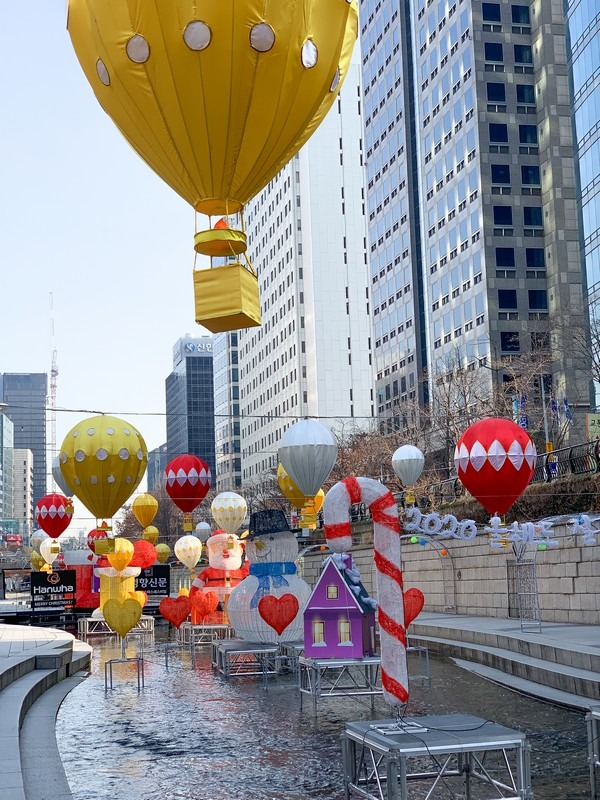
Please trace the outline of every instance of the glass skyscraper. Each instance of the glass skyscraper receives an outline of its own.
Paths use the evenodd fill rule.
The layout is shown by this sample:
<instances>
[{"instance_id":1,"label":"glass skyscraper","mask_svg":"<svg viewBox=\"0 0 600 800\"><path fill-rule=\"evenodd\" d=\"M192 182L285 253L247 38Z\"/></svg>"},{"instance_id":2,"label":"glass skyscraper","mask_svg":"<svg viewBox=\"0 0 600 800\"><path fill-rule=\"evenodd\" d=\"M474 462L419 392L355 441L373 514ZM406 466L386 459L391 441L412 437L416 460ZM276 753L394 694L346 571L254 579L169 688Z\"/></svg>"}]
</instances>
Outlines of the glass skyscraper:
<instances>
[{"instance_id":1,"label":"glass skyscraper","mask_svg":"<svg viewBox=\"0 0 600 800\"><path fill-rule=\"evenodd\" d=\"M170 460L180 454L187 453L198 456L210 466L214 485L215 467L215 437L213 359L212 337L182 337L175 345L173 353L173 370L166 380L167 459Z\"/></svg>"},{"instance_id":2,"label":"glass skyscraper","mask_svg":"<svg viewBox=\"0 0 600 800\"><path fill-rule=\"evenodd\" d=\"M6 373L1 377L2 389L0 396L7 407L5 413L14 424L14 449L29 449L33 455L33 500L34 506L46 493L47 478L46 441L46 412L48 381L46 373Z\"/></svg>"}]
</instances>

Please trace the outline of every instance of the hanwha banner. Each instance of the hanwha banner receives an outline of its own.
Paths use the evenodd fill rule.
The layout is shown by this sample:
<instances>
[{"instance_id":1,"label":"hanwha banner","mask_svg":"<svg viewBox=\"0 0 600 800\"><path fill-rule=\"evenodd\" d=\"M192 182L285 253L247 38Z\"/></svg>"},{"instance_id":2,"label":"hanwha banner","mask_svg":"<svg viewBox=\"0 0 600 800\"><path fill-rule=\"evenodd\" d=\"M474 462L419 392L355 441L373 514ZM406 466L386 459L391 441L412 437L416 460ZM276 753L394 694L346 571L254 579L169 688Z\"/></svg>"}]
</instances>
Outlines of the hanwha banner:
<instances>
[{"instance_id":1,"label":"hanwha banner","mask_svg":"<svg viewBox=\"0 0 600 800\"><path fill-rule=\"evenodd\" d=\"M31 572L31 604L32 612L47 610L63 610L70 611L75 607L76 584L76 570L61 570L49 573L45 572Z\"/></svg>"}]
</instances>

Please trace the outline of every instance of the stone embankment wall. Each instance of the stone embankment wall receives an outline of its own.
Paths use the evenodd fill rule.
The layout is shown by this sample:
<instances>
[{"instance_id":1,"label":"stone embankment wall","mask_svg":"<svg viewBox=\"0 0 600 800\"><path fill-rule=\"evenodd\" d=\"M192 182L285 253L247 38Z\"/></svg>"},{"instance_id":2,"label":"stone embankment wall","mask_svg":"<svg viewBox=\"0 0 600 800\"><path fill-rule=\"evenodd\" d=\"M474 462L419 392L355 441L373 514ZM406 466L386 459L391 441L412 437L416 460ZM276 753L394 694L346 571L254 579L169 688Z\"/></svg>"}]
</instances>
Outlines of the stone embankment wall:
<instances>
[{"instance_id":1,"label":"stone embankment wall","mask_svg":"<svg viewBox=\"0 0 600 800\"><path fill-rule=\"evenodd\" d=\"M530 605L536 590L542 621L587 624L600 624L600 535L597 545L582 546L581 537L573 537L571 525L553 528L554 536L559 542L559 547L542 551L529 549L519 567L511 546L497 550L490 547L488 537L481 528L475 540L467 541L429 537L425 546L411 543L408 537L403 538L402 553L405 588L419 587L425 595L425 610L431 612L448 612L469 615L503 617L519 617L517 585L528 592L521 595L521 603ZM366 589L376 597L371 522L353 523L353 543L352 555ZM317 546L301 559L301 573L310 585L315 584L325 554ZM312 541L316 543L321 532L316 531Z\"/></svg>"}]
</instances>

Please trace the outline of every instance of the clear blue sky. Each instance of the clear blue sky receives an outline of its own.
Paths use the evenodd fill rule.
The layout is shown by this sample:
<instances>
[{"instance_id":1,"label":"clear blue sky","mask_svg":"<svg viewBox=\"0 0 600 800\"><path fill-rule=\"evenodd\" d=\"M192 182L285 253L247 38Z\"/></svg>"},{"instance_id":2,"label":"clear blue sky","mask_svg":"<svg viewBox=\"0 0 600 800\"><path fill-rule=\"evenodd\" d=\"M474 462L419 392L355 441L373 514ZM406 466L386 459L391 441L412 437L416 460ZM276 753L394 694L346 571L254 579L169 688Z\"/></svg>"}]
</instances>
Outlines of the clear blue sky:
<instances>
[{"instance_id":1,"label":"clear blue sky","mask_svg":"<svg viewBox=\"0 0 600 800\"><path fill-rule=\"evenodd\" d=\"M134 153L99 106L79 66L66 31L66 4L60 0L39 0L33 5L21 1L0 3L0 254L1 261L0 372L49 372L52 354L50 292L53 296L54 342L58 355L57 408L98 410L123 416L139 428L151 450L166 440L164 381L172 366L172 346L181 335L206 332L194 322L192 275L194 218L192 209L156 176ZM75 423L89 414L85 412L57 413L57 445Z\"/></svg>"}]
</instances>

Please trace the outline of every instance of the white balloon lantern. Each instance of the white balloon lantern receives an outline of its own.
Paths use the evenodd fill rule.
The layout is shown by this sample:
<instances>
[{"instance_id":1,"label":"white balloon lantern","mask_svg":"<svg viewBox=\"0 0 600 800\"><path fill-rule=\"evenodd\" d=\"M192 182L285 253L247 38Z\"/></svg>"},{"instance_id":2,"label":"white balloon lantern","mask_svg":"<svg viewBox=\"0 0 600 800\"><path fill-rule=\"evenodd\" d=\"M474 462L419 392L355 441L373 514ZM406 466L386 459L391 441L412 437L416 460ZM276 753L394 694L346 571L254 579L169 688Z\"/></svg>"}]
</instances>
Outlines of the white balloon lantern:
<instances>
[{"instance_id":1,"label":"white balloon lantern","mask_svg":"<svg viewBox=\"0 0 600 800\"><path fill-rule=\"evenodd\" d=\"M73 493L64 476L61 469L59 456L58 455L53 459L52 466L52 477L62 493L67 497L72 497Z\"/></svg>"},{"instance_id":2,"label":"white balloon lantern","mask_svg":"<svg viewBox=\"0 0 600 800\"><path fill-rule=\"evenodd\" d=\"M60 544L54 539L49 537L40 543L39 552L46 562L46 563L50 568L60 552Z\"/></svg>"},{"instance_id":3,"label":"white balloon lantern","mask_svg":"<svg viewBox=\"0 0 600 800\"><path fill-rule=\"evenodd\" d=\"M216 496L211 505L211 512L213 517L219 528L232 535L235 534L242 524L247 514L247 505L245 500L241 495L231 492L223 492Z\"/></svg>"},{"instance_id":4,"label":"white balloon lantern","mask_svg":"<svg viewBox=\"0 0 600 800\"><path fill-rule=\"evenodd\" d=\"M31 535L30 540L30 546L35 550L41 553L41 545L46 539L50 538L46 532L40 529L36 529Z\"/></svg>"},{"instance_id":5,"label":"white balloon lantern","mask_svg":"<svg viewBox=\"0 0 600 800\"><path fill-rule=\"evenodd\" d=\"M202 543L206 543L211 534L211 527L209 523L202 521L196 525L195 529L194 534Z\"/></svg>"},{"instance_id":6,"label":"white balloon lantern","mask_svg":"<svg viewBox=\"0 0 600 800\"><path fill-rule=\"evenodd\" d=\"M414 494L412 488L420 476L423 470L425 459L421 450L415 446L406 444L396 450L392 458L392 465L395 473L407 491L405 495L405 503L414 504L416 499Z\"/></svg>"},{"instance_id":7,"label":"white balloon lantern","mask_svg":"<svg viewBox=\"0 0 600 800\"><path fill-rule=\"evenodd\" d=\"M193 570L200 558L202 550L202 543L195 535L186 535L177 540L174 546L174 551L177 559L183 563L188 569Z\"/></svg>"},{"instance_id":8,"label":"white balloon lantern","mask_svg":"<svg viewBox=\"0 0 600 800\"><path fill-rule=\"evenodd\" d=\"M279 460L285 470L297 487L308 497L314 497L317 493L331 472L337 458L338 447L331 431L321 423L312 419L304 419L290 426L283 436L278 450Z\"/></svg>"}]
</instances>

